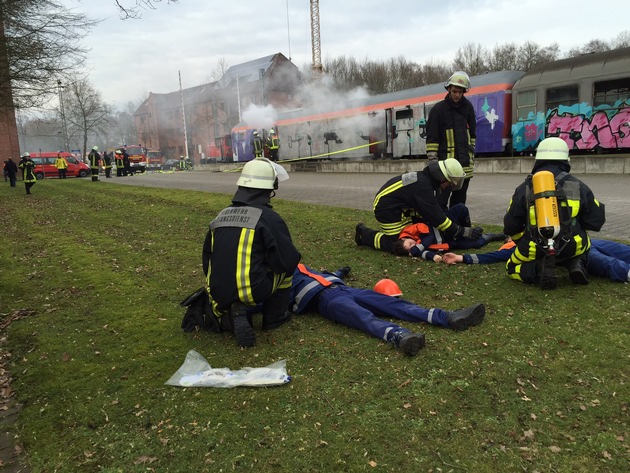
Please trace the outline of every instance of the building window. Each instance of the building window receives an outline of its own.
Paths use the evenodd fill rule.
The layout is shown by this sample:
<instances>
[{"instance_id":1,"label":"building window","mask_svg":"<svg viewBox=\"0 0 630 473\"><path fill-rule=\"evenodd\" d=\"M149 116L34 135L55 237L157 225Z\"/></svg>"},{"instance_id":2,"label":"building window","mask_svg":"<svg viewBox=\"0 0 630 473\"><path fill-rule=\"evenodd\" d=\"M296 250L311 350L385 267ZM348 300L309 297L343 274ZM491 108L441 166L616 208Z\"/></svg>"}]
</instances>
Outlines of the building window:
<instances>
[{"instance_id":1,"label":"building window","mask_svg":"<svg viewBox=\"0 0 630 473\"><path fill-rule=\"evenodd\" d=\"M547 89L546 94L546 110L557 109L560 105L565 106L571 106L579 103L579 89L577 84L573 84L573 85L561 87Z\"/></svg>"},{"instance_id":2,"label":"building window","mask_svg":"<svg viewBox=\"0 0 630 473\"><path fill-rule=\"evenodd\" d=\"M629 78L625 78L595 83L593 93L593 106L607 105L612 106L618 101L626 101L630 99L630 76Z\"/></svg>"}]
</instances>

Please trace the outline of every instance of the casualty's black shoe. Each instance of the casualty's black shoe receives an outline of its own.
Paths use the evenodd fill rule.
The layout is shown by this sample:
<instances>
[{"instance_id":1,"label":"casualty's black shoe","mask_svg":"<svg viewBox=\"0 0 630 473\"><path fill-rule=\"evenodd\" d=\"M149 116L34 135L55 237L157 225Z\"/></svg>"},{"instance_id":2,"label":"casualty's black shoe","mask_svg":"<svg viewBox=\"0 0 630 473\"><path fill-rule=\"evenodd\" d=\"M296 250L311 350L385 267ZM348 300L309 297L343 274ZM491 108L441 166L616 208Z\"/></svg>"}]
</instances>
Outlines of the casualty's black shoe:
<instances>
[{"instance_id":1,"label":"casualty's black shoe","mask_svg":"<svg viewBox=\"0 0 630 473\"><path fill-rule=\"evenodd\" d=\"M589 280L584 257L583 256L579 256L571 259L566 263L567 268L569 272L570 279L573 284L577 284L584 285L589 284Z\"/></svg>"},{"instance_id":2,"label":"casualty's black shoe","mask_svg":"<svg viewBox=\"0 0 630 473\"><path fill-rule=\"evenodd\" d=\"M400 337L398 341L398 347L401 351L407 355L411 356L415 356L425 345L425 335L421 333L404 332Z\"/></svg>"},{"instance_id":3,"label":"casualty's black shoe","mask_svg":"<svg viewBox=\"0 0 630 473\"><path fill-rule=\"evenodd\" d=\"M358 223L355 228L355 243L359 246L363 245L362 244L362 231L365 226L363 223Z\"/></svg>"},{"instance_id":4,"label":"casualty's black shoe","mask_svg":"<svg viewBox=\"0 0 630 473\"><path fill-rule=\"evenodd\" d=\"M501 233L490 233L482 235L482 238L489 242L501 241L504 242L506 238L506 235Z\"/></svg>"},{"instance_id":5,"label":"casualty's black shoe","mask_svg":"<svg viewBox=\"0 0 630 473\"><path fill-rule=\"evenodd\" d=\"M467 308L447 313L447 317L448 327L454 330L461 331L473 326L479 325L484 320L486 309L484 304L480 303Z\"/></svg>"},{"instance_id":6,"label":"casualty's black shoe","mask_svg":"<svg viewBox=\"0 0 630 473\"><path fill-rule=\"evenodd\" d=\"M351 271L351 267L349 266L344 266L337 271L338 277L341 279L345 279L347 276Z\"/></svg>"},{"instance_id":7,"label":"casualty's black shoe","mask_svg":"<svg viewBox=\"0 0 630 473\"><path fill-rule=\"evenodd\" d=\"M256 338L255 333L246 313L246 306L240 302L236 302L231 305L229 313L233 328L233 332L239 347L251 347L255 345Z\"/></svg>"}]
</instances>

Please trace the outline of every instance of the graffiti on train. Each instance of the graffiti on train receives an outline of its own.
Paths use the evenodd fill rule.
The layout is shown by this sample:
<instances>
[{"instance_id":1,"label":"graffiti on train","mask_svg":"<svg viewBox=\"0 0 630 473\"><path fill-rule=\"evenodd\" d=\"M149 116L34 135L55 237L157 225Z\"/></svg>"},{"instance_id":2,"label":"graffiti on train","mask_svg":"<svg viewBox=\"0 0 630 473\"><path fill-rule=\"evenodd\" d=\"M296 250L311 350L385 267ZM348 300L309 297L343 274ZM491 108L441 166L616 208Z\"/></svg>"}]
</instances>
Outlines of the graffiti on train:
<instances>
[{"instance_id":1,"label":"graffiti on train","mask_svg":"<svg viewBox=\"0 0 630 473\"><path fill-rule=\"evenodd\" d=\"M530 149L546 136L558 136L565 140L571 149L588 149L605 148L609 149L630 147L630 100L620 101L611 106L605 105L594 108L586 103L577 104L570 106L561 106L548 110L546 114L539 112L535 114L530 113L527 120L516 124L512 127L514 150L519 151Z\"/></svg>"}]
</instances>

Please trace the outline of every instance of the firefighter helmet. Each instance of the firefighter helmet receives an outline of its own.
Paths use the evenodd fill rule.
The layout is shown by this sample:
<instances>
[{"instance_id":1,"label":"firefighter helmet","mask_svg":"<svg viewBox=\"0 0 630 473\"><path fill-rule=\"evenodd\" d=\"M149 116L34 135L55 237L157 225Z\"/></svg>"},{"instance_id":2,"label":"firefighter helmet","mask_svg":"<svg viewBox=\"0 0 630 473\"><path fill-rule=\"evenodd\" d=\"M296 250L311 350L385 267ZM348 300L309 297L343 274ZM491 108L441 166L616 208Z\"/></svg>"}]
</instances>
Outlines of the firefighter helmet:
<instances>
[{"instance_id":1,"label":"firefighter helmet","mask_svg":"<svg viewBox=\"0 0 630 473\"><path fill-rule=\"evenodd\" d=\"M402 292L397 284L393 280L385 278L380 280L376 283L374 287L374 291L381 293L388 296L397 297L402 296Z\"/></svg>"},{"instance_id":2,"label":"firefighter helmet","mask_svg":"<svg viewBox=\"0 0 630 473\"><path fill-rule=\"evenodd\" d=\"M237 186L242 187L273 190L278 188L278 174L275 167L271 161L266 158L255 158L245 164L241 172L241 174L237 182Z\"/></svg>"},{"instance_id":3,"label":"firefighter helmet","mask_svg":"<svg viewBox=\"0 0 630 473\"><path fill-rule=\"evenodd\" d=\"M432 177L441 182L445 179L452 184L452 190L458 190L462 188L466 175L459 161L453 158L448 158L448 159L437 161L433 160L428 162L427 166L429 167Z\"/></svg>"},{"instance_id":4,"label":"firefighter helmet","mask_svg":"<svg viewBox=\"0 0 630 473\"><path fill-rule=\"evenodd\" d=\"M271 128L269 131L270 134L275 134L275 132L274 128Z\"/></svg>"},{"instance_id":5,"label":"firefighter helmet","mask_svg":"<svg viewBox=\"0 0 630 473\"><path fill-rule=\"evenodd\" d=\"M28 152L24 152L21 157L30 157L30 153Z\"/></svg>"},{"instance_id":6,"label":"firefighter helmet","mask_svg":"<svg viewBox=\"0 0 630 473\"><path fill-rule=\"evenodd\" d=\"M98 151L98 146L93 146L92 150Z\"/></svg>"},{"instance_id":7,"label":"firefighter helmet","mask_svg":"<svg viewBox=\"0 0 630 473\"><path fill-rule=\"evenodd\" d=\"M569 161L569 149L567 144L563 139L556 137L549 137L541 141L538 146L536 152L535 160L546 160Z\"/></svg>"},{"instance_id":8,"label":"firefighter helmet","mask_svg":"<svg viewBox=\"0 0 630 473\"><path fill-rule=\"evenodd\" d=\"M254 136L258 136L259 134L257 130L254 130L253 133Z\"/></svg>"},{"instance_id":9,"label":"firefighter helmet","mask_svg":"<svg viewBox=\"0 0 630 473\"><path fill-rule=\"evenodd\" d=\"M444 85L445 89L448 89L449 86L456 86L464 89L464 92L467 92L470 88L470 81L469 77L467 73L463 71L457 71L452 74Z\"/></svg>"}]
</instances>

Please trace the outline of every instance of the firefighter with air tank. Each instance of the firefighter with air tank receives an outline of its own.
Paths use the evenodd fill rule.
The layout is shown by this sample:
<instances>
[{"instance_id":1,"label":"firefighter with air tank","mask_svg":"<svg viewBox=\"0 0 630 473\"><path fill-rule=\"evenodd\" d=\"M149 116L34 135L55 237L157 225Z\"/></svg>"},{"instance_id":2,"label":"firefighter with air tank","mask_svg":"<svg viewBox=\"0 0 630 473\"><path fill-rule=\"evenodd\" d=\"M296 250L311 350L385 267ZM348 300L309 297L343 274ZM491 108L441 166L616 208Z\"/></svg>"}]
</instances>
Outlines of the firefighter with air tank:
<instances>
[{"instance_id":1,"label":"firefighter with air tank","mask_svg":"<svg viewBox=\"0 0 630 473\"><path fill-rule=\"evenodd\" d=\"M504 219L504 233L516 241L516 247L506 266L508 277L525 283L537 284L544 290L555 289L557 285L556 266L563 266L567 268L571 282L575 284L589 284L586 264L590 243L588 231L599 231L605 222L605 208L603 203L598 202L590 188L581 181L570 174L571 167L567 142L557 137L543 139L537 148L535 162L532 172L514 192Z\"/></svg>"}]
</instances>

